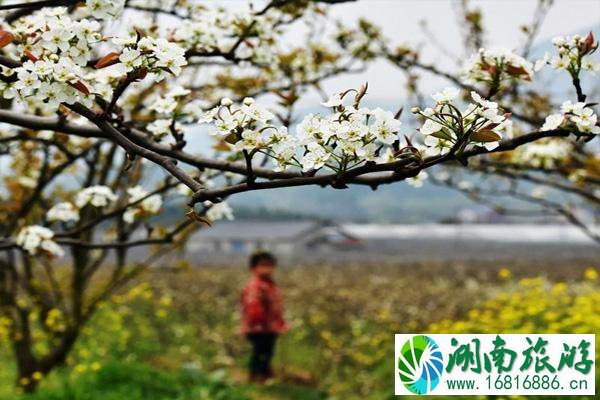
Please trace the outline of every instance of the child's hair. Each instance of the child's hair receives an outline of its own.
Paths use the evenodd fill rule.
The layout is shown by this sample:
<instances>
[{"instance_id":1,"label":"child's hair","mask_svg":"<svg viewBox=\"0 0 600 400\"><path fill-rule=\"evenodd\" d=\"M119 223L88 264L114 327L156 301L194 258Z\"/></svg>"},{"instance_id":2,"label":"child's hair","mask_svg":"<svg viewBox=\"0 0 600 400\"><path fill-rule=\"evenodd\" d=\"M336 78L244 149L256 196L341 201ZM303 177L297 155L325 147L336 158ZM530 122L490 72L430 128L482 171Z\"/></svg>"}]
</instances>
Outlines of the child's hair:
<instances>
[{"instance_id":1,"label":"child's hair","mask_svg":"<svg viewBox=\"0 0 600 400\"><path fill-rule=\"evenodd\" d=\"M250 257L249 261L249 265L250 269L254 268L259 264L263 262L269 263L276 264L277 261L275 256L269 252L262 250L256 250Z\"/></svg>"}]
</instances>

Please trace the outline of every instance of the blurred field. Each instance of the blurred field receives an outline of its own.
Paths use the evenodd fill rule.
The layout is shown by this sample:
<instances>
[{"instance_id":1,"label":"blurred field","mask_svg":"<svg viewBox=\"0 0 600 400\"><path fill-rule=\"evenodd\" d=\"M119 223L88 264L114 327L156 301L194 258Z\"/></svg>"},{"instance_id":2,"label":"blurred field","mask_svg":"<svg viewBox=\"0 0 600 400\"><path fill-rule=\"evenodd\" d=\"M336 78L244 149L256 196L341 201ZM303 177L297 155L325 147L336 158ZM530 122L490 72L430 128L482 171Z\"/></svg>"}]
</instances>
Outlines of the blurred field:
<instances>
[{"instance_id":1,"label":"blurred field","mask_svg":"<svg viewBox=\"0 0 600 400\"><path fill-rule=\"evenodd\" d=\"M280 341L275 362L280 380L268 388L244 384L247 343L237 332L239 291L248 274L244 267L205 268L182 268L169 272L149 272L138 282L103 306L86 330L65 368L44 379L37 394L29 397L19 395L13 390L14 377L3 326L0 320L1 356L4 368L0 369L0 399L106 400L239 399L393 399L393 332L532 332L600 333L600 282L598 265L472 265L427 263L404 265L373 265L311 266L279 269L277 278L283 289L288 317L294 329ZM59 315L52 323L61 324Z\"/></svg>"}]
</instances>

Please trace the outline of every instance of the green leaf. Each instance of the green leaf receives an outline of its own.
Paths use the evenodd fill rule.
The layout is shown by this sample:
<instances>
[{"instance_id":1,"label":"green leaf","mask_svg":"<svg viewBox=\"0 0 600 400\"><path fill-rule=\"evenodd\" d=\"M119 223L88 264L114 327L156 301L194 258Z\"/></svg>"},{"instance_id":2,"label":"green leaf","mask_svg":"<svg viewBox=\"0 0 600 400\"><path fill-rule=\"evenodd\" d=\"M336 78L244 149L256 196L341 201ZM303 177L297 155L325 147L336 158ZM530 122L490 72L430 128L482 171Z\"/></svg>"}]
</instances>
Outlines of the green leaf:
<instances>
[{"instance_id":1,"label":"green leaf","mask_svg":"<svg viewBox=\"0 0 600 400\"><path fill-rule=\"evenodd\" d=\"M437 138L447 140L451 140L452 138L453 137L444 130L440 130L440 131L434 133L431 135Z\"/></svg>"}]
</instances>

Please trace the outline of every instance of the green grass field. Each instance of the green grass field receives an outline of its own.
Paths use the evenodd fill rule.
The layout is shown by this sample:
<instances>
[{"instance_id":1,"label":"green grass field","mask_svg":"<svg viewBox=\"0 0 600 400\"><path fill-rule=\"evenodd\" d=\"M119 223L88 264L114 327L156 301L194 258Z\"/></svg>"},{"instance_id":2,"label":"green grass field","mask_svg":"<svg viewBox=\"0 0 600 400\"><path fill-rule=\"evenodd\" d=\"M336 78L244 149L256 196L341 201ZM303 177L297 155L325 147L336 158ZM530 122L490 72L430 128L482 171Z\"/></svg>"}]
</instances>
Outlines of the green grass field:
<instances>
[{"instance_id":1,"label":"green grass field","mask_svg":"<svg viewBox=\"0 0 600 400\"><path fill-rule=\"evenodd\" d=\"M283 289L288 318L293 329L280 339L275 364L279 378L272 386L261 387L244 383L248 344L238 333L238 297L248 271L242 268L187 269L175 273L151 272L105 304L86 328L65 366L43 378L37 394L25 396L14 390L14 370L8 340L1 336L0 398L27 400L94 400L291 399L393 399L393 333L398 332L600 332L600 280L595 267L568 268L546 267L543 274L535 267L473 266L454 265L348 266L342 267L311 267L278 270L278 280ZM500 310L503 318L495 318L493 310ZM60 315L52 323L60 327ZM39 352L47 351L40 345Z\"/></svg>"}]
</instances>

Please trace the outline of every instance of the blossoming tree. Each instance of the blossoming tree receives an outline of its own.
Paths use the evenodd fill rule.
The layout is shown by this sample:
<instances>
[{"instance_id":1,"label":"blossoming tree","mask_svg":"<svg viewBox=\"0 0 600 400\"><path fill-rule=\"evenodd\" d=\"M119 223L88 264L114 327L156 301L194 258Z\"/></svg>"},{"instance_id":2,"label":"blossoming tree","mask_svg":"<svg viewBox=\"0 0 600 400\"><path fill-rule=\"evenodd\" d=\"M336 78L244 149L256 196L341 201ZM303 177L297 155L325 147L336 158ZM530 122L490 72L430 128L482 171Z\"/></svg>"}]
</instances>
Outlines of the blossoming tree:
<instances>
[{"instance_id":1,"label":"blossoming tree","mask_svg":"<svg viewBox=\"0 0 600 400\"><path fill-rule=\"evenodd\" d=\"M0 203L1 235L14 237L14 242L1 245L3 256L0 260L0 317L8 324L18 368L18 384L27 390L33 390L40 379L57 365L63 363L85 324L103 302L146 269L153 266L198 227L193 220L184 216L173 222L156 220L165 202L180 202L188 192L169 176L149 181L152 170L144 162L125 168L128 161L121 148L107 142L74 139L50 131L33 136L27 130L16 134L2 137L0 141L5 147L3 156L9 157L11 174L4 177L6 191ZM204 207L199 213L209 222L228 216L230 212L224 204ZM130 260L129 252L142 248L143 259ZM209 183L207 174L198 178Z\"/></svg>"},{"instance_id":2,"label":"blossoming tree","mask_svg":"<svg viewBox=\"0 0 600 400\"><path fill-rule=\"evenodd\" d=\"M363 20L355 27L330 24L323 4L343 1L273 0L238 10L209 6L200 1L46 0L0 5L4 17L0 30L0 92L2 99L0 145L4 184L0 205L0 310L11 322L11 335L19 372L18 382L25 390L35 390L37 377L63 362L84 324L99 304L174 243L182 242L198 224L229 216L225 198L242 192L311 185L341 189L354 185L378 186L406 180L419 181L431 167L444 166L499 175L549 167L550 173L569 179L575 169L595 160L596 169L581 178L586 185L593 178L598 185L597 154L585 146L600 132L596 115L579 78L581 73L598 69L589 56L599 47L593 35L556 40L557 52L534 63L508 50L479 49L456 76L421 62L416 52L403 46L393 49L375 26ZM368 85L342 90L324 98L322 113L306 115L296 124L294 109L302 95L330 77L362 70L369 61L382 57L406 71L422 70L448 78L454 85L411 108L418 130L401 127L401 111L363 107ZM531 107L533 95L520 93L522 87L535 79L536 70L548 63L571 74L576 96L559 107L549 98L543 107ZM149 218L160 213L162 202L176 195L187 197L188 213L177 223ZM144 263L130 263L126 252L135 247L165 244ZM201 126L207 126L215 146L202 152L193 144ZM36 354L32 323L44 330L51 351ZM543 156L558 142L565 155L558 164L546 165ZM285 34L300 25L307 35L301 44L286 43ZM69 280L57 279L60 264L69 264ZM105 283L99 292L89 290L92 278ZM102 274L101 265L113 266L112 273ZM46 321L63 320L58 330ZM154 173L161 179L143 180Z\"/></svg>"},{"instance_id":3,"label":"blossoming tree","mask_svg":"<svg viewBox=\"0 0 600 400\"><path fill-rule=\"evenodd\" d=\"M524 38L518 54L504 50L484 49L486 32L481 11L469 6L469 2L461 2L457 11L464 34L464 54L472 54L456 73L422 61L418 52L402 44L394 48L385 40L378 42L379 53L407 75L407 90L413 95L414 101L422 107L424 95L418 86L423 77L435 77L446 80L464 92L481 91L512 114L510 120L516 123L506 132L510 137L521 136L528 130L546 132L558 129L567 129L572 134L547 136L527 143L521 143L511 152L494 152L486 157L472 158L467 165L457 163L445 164L445 168L427 176L430 182L452 188L500 213L517 214L523 217L554 214L577 226L594 241L600 243L600 235L597 228L597 218L600 201L599 158L597 142L593 140L599 131L595 100L600 87L594 79L600 66L592 57L598 46L593 34L553 38L554 52L547 52L533 63L526 61L532 52L533 43L553 2L539 0L531 23L522 27ZM556 86L572 81L572 98L557 99ZM581 84L586 74L590 77L587 97ZM534 74L545 73L539 83ZM545 87L548 80L557 83Z\"/></svg>"}]
</instances>

